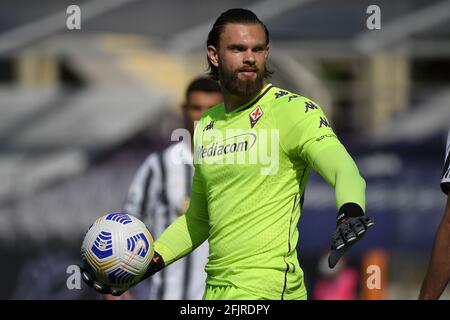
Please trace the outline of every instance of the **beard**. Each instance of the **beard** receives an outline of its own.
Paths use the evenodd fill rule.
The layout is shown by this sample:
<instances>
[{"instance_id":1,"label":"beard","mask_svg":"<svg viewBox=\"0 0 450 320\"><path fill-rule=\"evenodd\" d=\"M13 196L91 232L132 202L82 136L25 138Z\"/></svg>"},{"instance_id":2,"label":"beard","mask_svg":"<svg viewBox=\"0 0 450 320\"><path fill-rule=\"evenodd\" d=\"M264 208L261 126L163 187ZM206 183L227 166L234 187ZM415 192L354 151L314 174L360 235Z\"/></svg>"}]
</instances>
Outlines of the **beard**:
<instances>
[{"instance_id":1,"label":"beard","mask_svg":"<svg viewBox=\"0 0 450 320\"><path fill-rule=\"evenodd\" d=\"M219 66L218 70L219 74L219 80L222 86L229 92L233 95L243 98L249 99L253 97L259 93L262 89L264 84L264 70L259 70L258 68L254 67L256 75L255 79L251 78L241 79L239 77L239 70L235 71L229 71Z\"/></svg>"}]
</instances>

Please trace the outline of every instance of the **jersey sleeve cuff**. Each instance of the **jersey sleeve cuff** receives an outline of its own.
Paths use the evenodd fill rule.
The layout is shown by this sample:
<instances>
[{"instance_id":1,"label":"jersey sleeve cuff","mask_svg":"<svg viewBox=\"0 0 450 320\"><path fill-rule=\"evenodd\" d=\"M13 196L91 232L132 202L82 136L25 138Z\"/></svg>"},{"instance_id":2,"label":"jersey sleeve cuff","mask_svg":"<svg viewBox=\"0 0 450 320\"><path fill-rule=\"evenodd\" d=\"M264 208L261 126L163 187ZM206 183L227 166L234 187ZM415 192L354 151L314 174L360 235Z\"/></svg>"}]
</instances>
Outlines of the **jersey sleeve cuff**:
<instances>
[{"instance_id":1,"label":"jersey sleeve cuff","mask_svg":"<svg viewBox=\"0 0 450 320\"><path fill-rule=\"evenodd\" d=\"M162 258L164 262L165 266L168 266L173 260L176 254L165 245L159 241L156 241L154 245L154 249Z\"/></svg>"}]
</instances>

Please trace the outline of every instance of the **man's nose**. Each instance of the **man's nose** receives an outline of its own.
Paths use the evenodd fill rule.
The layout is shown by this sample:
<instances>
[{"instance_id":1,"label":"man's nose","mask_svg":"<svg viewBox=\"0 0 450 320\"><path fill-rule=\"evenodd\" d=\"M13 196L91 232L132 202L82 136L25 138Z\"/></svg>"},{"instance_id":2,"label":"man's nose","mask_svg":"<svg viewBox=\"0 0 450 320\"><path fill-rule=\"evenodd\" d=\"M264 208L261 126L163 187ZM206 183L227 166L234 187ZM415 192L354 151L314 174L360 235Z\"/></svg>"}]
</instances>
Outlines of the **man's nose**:
<instances>
[{"instance_id":1,"label":"man's nose","mask_svg":"<svg viewBox=\"0 0 450 320\"><path fill-rule=\"evenodd\" d=\"M254 54L252 50L248 50L245 52L244 59L244 63L250 64L254 64L255 62L255 58Z\"/></svg>"}]
</instances>

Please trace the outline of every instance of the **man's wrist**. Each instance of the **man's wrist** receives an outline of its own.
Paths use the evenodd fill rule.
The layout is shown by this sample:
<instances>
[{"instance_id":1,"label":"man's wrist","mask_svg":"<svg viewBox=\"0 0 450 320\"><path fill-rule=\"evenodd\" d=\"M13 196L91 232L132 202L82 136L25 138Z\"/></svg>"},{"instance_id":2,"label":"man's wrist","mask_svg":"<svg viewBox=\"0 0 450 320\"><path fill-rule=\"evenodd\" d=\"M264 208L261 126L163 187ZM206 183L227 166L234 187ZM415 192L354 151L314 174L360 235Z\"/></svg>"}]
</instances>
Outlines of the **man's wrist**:
<instances>
[{"instance_id":1,"label":"man's wrist","mask_svg":"<svg viewBox=\"0 0 450 320\"><path fill-rule=\"evenodd\" d=\"M146 273L145 278L149 277L156 273L165 267L165 265L164 261L162 257L159 253L155 251L152 259L150 263Z\"/></svg>"}]
</instances>

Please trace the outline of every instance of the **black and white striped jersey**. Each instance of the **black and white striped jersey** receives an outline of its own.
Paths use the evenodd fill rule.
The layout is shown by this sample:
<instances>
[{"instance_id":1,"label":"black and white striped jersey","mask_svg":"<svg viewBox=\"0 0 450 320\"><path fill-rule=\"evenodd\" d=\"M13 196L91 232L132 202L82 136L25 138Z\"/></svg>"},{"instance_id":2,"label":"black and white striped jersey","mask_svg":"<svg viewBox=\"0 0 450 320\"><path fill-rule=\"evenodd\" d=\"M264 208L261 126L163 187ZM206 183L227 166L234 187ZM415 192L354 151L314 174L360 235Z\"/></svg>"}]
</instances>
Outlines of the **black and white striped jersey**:
<instances>
[{"instance_id":1,"label":"black and white striped jersey","mask_svg":"<svg viewBox=\"0 0 450 320\"><path fill-rule=\"evenodd\" d=\"M189 201L194 168L192 164L193 158L189 145L183 142L178 142L158 153L151 154L139 168L129 189L124 208L125 211L138 217L147 225L153 237L157 239L166 228L178 217L186 211ZM207 241L189 255L173 263L153 276L149 278L150 286L150 294L149 299L164 300L178 300L182 299L189 300L197 300L202 298L206 280L206 274L204 270L208 257L208 246Z\"/></svg>"},{"instance_id":2,"label":"black and white striped jersey","mask_svg":"<svg viewBox=\"0 0 450 320\"><path fill-rule=\"evenodd\" d=\"M447 141L445 157L444 167L441 180L441 188L444 193L448 194L450 189L450 129L449 131Z\"/></svg>"}]
</instances>

